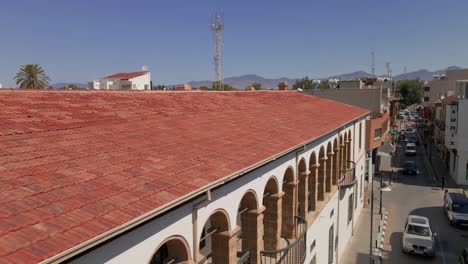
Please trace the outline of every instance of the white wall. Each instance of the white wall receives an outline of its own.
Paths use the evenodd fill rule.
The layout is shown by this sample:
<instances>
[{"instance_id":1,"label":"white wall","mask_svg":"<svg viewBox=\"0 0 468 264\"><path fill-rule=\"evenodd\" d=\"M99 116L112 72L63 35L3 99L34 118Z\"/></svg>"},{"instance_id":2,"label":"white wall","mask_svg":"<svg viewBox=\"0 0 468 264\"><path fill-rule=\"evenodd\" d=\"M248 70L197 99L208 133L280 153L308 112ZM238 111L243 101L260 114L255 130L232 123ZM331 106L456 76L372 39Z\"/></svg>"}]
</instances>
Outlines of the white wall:
<instances>
[{"instance_id":1,"label":"white wall","mask_svg":"<svg viewBox=\"0 0 468 264\"><path fill-rule=\"evenodd\" d=\"M116 239L111 242L100 247L73 261L72 263L147 263L159 245L167 238L171 236L180 236L184 238L189 246L193 258L193 241L192 208L197 201L192 201ZM212 201L198 210L197 234L196 235L198 244L203 227L213 212L221 208L228 213L231 231L236 228L237 211L242 198L248 190L254 191L258 197L263 197L264 189L268 180L273 176L281 183L288 167L292 166L297 180L297 165L303 157L309 170L309 160L313 150L318 156L321 145L325 147L337 137L339 130L334 133L317 140L295 153L290 153L262 167L244 175L212 192ZM308 229L307 242L307 254L306 263L309 263L314 253L317 252L317 263L328 263L328 233L330 226L334 224L334 236L339 229L339 238L338 253L342 253L351 234L353 225L347 223L348 196L355 191L352 188L342 190L342 198L340 202L340 228L337 227L338 215L338 191L325 206L320 215ZM355 136L359 130L359 126L354 127L352 123L343 129L342 134L346 131L352 134L352 141L356 151L355 156L356 166L357 186L364 187L360 182L364 167L365 143L365 119L360 119L363 125L362 132L362 149L358 150L359 139ZM355 209L354 217L356 220L361 211L364 194L361 199L358 195L357 209ZM309 252L310 245L315 238L317 247L313 253ZM261 198L257 199L259 207L263 206ZM334 214L330 217L330 210L334 210ZM282 188L280 184L279 188L280 192Z\"/></svg>"},{"instance_id":2,"label":"white wall","mask_svg":"<svg viewBox=\"0 0 468 264\"><path fill-rule=\"evenodd\" d=\"M136 77L131 79L130 80L132 84L132 90L145 90L145 85L147 86L147 90L151 90L151 76L150 72L147 72L147 73L141 76Z\"/></svg>"}]
</instances>

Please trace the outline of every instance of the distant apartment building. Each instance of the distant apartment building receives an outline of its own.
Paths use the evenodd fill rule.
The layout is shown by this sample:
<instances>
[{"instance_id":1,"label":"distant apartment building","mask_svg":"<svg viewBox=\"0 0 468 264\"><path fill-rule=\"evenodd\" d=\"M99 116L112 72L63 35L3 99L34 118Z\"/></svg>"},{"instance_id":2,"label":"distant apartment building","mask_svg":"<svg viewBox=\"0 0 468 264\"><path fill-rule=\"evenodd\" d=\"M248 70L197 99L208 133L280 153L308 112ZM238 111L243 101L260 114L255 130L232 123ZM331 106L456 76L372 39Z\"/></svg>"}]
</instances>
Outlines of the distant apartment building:
<instances>
[{"instance_id":1,"label":"distant apartment building","mask_svg":"<svg viewBox=\"0 0 468 264\"><path fill-rule=\"evenodd\" d=\"M2 177L0 232L0 263L123 263L246 264L339 263L367 198L368 184L374 173L365 149L367 110L294 91L215 92L191 91L146 92L136 93L125 91L81 91L1 90L0 96L5 103L0 110L0 173ZM23 125L25 116L29 116L28 125ZM46 109L52 116L36 109Z\"/></svg>"},{"instance_id":2,"label":"distant apartment building","mask_svg":"<svg viewBox=\"0 0 468 264\"><path fill-rule=\"evenodd\" d=\"M140 71L136 72L124 72L118 73L108 76L102 78L89 83L88 85L90 89L103 90L151 90L151 75L149 71Z\"/></svg>"},{"instance_id":3,"label":"distant apartment building","mask_svg":"<svg viewBox=\"0 0 468 264\"><path fill-rule=\"evenodd\" d=\"M376 88L376 82L371 82L358 80L356 81L338 81L338 89L318 89L306 92L312 94L312 95L347 104L367 109L369 110L371 114L366 122L366 148L375 159L377 148L381 146L386 139L388 132L389 134L392 119L394 120L397 114L397 105L398 99L390 94L390 87L386 88L380 87Z\"/></svg>"},{"instance_id":4,"label":"distant apartment building","mask_svg":"<svg viewBox=\"0 0 468 264\"><path fill-rule=\"evenodd\" d=\"M449 171L451 176L457 184L464 185L468 185L468 124L467 120L468 112L468 82L462 94L452 100L447 104L445 120L445 147L447 148L449 156L448 160L449 166Z\"/></svg>"},{"instance_id":5,"label":"distant apartment building","mask_svg":"<svg viewBox=\"0 0 468 264\"><path fill-rule=\"evenodd\" d=\"M435 75L432 80L427 83L424 87L424 95L423 102L425 106L433 105L436 101L452 95L457 96L459 95L461 91L457 89L457 81L464 80L468 80L468 69L464 69L460 70L447 70L445 75Z\"/></svg>"}]
</instances>

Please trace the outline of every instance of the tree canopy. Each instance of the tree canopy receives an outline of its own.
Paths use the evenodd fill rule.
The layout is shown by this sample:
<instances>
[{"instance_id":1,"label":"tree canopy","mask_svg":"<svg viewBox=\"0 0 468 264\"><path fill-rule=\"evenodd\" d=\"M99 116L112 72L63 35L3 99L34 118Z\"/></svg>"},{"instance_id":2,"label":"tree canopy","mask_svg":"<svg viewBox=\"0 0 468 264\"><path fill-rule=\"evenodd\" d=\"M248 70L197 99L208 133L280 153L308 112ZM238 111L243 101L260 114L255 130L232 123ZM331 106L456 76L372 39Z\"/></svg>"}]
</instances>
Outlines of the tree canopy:
<instances>
[{"instance_id":1,"label":"tree canopy","mask_svg":"<svg viewBox=\"0 0 468 264\"><path fill-rule=\"evenodd\" d=\"M398 81L396 91L399 96L401 99L400 103L401 103L406 106L408 106L416 103L420 103L423 97L424 93L423 89L424 85L424 82L418 79L415 79L411 80L402 80Z\"/></svg>"},{"instance_id":2,"label":"tree canopy","mask_svg":"<svg viewBox=\"0 0 468 264\"><path fill-rule=\"evenodd\" d=\"M20 66L19 72L15 75L14 79L19 88L47 88L49 83L49 77L45 73L44 69L40 65L36 64L26 64Z\"/></svg>"},{"instance_id":3,"label":"tree canopy","mask_svg":"<svg viewBox=\"0 0 468 264\"><path fill-rule=\"evenodd\" d=\"M223 88L221 89L225 91L227 91L238 90L232 86L229 85L225 83L222 86ZM217 81L213 82L211 89L208 90L221 90L220 88L221 86Z\"/></svg>"},{"instance_id":4,"label":"tree canopy","mask_svg":"<svg viewBox=\"0 0 468 264\"><path fill-rule=\"evenodd\" d=\"M299 89L297 88L306 89L311 89L313 88L312 79L308 79L310 78L307 76L299 80L295 80L297 81L293 84L293 89Z\"/></svg>"},{"instance_id":5,"label":"tree canopy","mask_svg":"<svg viewBox=\"0 0 468 264\"><path fill-rule=\"evenodd\" d=\"M262 87L261 83L255 83L251 84L252 88L253 86L255 90L261 90L262 88Z\"/></svg>"},{"instance_id":6,"label":"tree canopy","mask_svg":"<svg viewBox=\"0 0 468 264\"><path fill-rule=\"evenodd\" d=\"M319 89L330 89L330 84L328 80L323 80L325 81L321 81L319 85Z\"/></svg>"}]
</instances>

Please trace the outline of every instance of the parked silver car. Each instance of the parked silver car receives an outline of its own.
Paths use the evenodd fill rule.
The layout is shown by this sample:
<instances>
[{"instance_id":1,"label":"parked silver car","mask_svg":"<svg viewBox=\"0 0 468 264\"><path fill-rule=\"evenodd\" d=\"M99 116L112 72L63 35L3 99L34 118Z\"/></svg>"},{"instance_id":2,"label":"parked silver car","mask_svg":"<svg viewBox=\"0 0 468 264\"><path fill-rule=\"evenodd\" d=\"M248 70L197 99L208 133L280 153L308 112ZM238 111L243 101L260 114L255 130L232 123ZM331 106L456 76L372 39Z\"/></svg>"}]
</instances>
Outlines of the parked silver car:
<instances>
[{"instance_id":1,"label":"parked silver car","mask_svg":"<svg viewBox=\"0 0 468 264\"><path fill-rule=\"evenodd\" d=\"M413 215L409 215L407 219L406 224L403 230L402 247L402 251L409 253L422 255L427 256L434 256L435 252L435 238L437 234L432 232L429 221L428 217Z\"/></svg>"}]
</instances>

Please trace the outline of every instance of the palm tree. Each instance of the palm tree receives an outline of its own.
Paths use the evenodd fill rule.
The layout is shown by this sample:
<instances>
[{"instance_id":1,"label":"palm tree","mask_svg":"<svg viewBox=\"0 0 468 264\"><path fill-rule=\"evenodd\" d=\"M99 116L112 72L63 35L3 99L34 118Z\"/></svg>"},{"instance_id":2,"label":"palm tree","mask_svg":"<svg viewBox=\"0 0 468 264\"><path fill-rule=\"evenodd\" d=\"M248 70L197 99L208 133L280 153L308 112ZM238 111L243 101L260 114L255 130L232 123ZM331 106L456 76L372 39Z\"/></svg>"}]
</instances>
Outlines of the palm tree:
<instances>
[{"instance_id":1,"label":"palm tree","mask_svg":"<svg viewBox=\"0 0 468 264\"><path fill-rule=\"evenodd\" d=\"M19 88L46 88L49 83L49 77L45 73L44 69L40 65L36 64L26 64L21 66L19 71L14 78Z\"/></svg>"}]
</instances>

